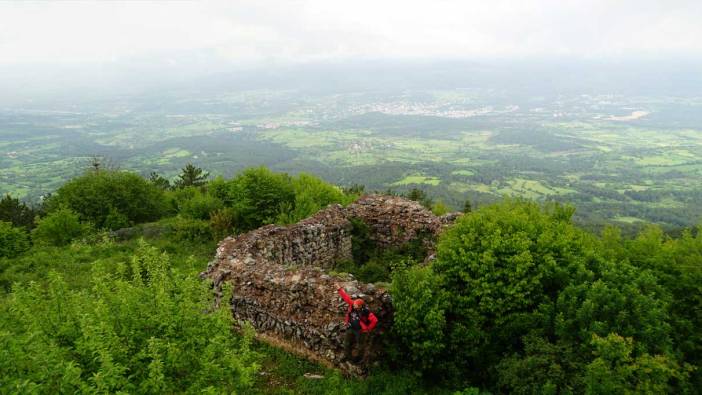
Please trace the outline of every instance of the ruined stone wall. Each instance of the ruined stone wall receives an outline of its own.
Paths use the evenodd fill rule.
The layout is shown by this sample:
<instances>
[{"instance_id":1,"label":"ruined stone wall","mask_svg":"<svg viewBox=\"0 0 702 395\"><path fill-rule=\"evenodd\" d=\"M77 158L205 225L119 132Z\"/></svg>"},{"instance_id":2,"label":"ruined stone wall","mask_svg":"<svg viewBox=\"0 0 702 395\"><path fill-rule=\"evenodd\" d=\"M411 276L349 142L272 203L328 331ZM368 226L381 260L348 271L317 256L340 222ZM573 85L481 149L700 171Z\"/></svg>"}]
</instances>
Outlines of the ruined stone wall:
<instances>
[{"instance_id":1,"label":"ruined stone wall","mask_svg":"<svg viewBox=\"0 0 702 395\"><path fill-rule=\"evenodd\" d=\"M226 258L233 262L241 261L248 265L311 265L323 267L327 267L340 260L351 259L351 224L347 218L344 208L339 205L332 205L327 208L308 218L296 224L285 227L274 225L267 225L234 238L229 237L219 244L216 261Z\"/></svg>"},{"instance_id":2,"label":"ruined stone wall","mask_svg":"<svg viewBox=\"0 0 702 395\"><path fill-rule=\"evenodd\" d=\"M364 299L379 319L378 336L392 325L392 301L386 290L354 280L352 276L334 277L323 271L337 261L351 258L351 224L348 218L358 218L365 222L371 230L370 235L381 247L399 246L422 234L437 235L452 218L438 218L417 203L402 198L368 194L346 208L333 205L294 225L284 227L269 225L233 238L227 238L219 244L215 258L201 276L212 280L216 290L225 282L233 284L232 313L237 320L248 321L258 333L285 345L289 348L333 364L338 364L343 348L343 322L347 307L336 292L335 282L341 283L352 297Z\"/></svg>"},{"instance_id":3,"label":"ruined stone wall","mask_svg":"<svg viewBox=\"0 0 702 395\"><path fill-rule=\"evenodd\" d=\"M443 227L442 221L430 211L423 207L420 203L397 196L375 195L365 195L347 207L347 215L351 218L358 218L369 226L371 239L381 248L395 247L400 246L422 235L436 236Z\"/></svg>"}]
</instances>

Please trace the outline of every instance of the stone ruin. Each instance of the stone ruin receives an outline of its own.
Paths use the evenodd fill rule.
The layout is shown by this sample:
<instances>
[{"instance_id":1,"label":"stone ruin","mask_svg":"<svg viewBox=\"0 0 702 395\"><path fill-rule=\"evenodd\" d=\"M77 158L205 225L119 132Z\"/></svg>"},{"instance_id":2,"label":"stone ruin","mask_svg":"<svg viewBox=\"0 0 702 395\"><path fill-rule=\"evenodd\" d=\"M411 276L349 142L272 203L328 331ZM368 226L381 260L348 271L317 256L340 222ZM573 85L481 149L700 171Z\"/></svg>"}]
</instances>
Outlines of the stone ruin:
<instances>
[{"instance_id":1,"label":"stone ruin","mask_svg":"<svg viewBox=\"0 0 702 395\"><path fill-rule=\"evenodd\" d=\"M433 242L445 226L453 222L458 215L453 214L437 217L418 203L401 197L367 194L345 208L339 205L331 205L310 217L290 226L267 225L236 237L228 237L219 244L215 257L201 277L212 280L219 301L222 283L230 283L233 289L232 312L237 323L249 322L256 331L258 338L327 365L340 367L352 371L359 368L349 364L341 366L339 362L343 352L343 323L347 307L338 295L334 283L339 282L353 298L363 298L379 319L374 344L378 344L377 337L389 329L392 324L392 299L386 290L373 284L365 284L355 280L350 276L333 276L324 272L339 261L352 259L352 218L360 219L369 227L369 238L382 248L398 247L423 235L431 236L424 239L430 252L433 248Z\"/></svg>"}]
</instances>

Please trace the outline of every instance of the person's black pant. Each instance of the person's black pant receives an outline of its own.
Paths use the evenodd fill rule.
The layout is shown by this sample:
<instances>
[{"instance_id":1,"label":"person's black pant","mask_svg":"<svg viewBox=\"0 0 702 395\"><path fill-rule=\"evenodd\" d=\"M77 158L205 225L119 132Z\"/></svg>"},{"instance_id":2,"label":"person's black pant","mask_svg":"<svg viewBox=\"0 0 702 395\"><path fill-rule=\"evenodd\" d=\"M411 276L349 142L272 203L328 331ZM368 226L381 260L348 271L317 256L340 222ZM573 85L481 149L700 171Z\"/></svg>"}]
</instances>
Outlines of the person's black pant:
<instances>
[{"instance_id":1,"label":"person's black pant","mask_svg":"<svg viewBox=\"0 0 702 395\"><path fill-rule=\"evenodd\" d=\"M346 332L344 343L344 355L347 360L353 360L356 362L367 360L369 352L369 347L371 340L371 333L364 333L359 330L354 330L349 328ZM354 345L356 346L356 356L354 359L352 351L353 351Z\"/></svg>"}]
</instances>

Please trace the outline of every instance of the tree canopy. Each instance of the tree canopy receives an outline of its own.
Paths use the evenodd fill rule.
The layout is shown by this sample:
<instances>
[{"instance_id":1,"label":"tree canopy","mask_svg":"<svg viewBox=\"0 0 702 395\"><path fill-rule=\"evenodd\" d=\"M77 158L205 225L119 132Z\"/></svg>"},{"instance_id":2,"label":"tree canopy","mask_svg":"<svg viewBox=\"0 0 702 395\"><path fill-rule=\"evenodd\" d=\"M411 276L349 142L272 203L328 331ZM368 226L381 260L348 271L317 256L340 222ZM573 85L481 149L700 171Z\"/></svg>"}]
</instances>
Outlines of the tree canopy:
<instances>
[{"instance_id":1,"label":"tree canopy","mask_svg":"<svg viewBox=\"0 0 702 395\"><path fill-rule=\"evenodd\" d=\"M46 206L48 211L56 210L62 207L67 207L79 214L81 220L90 222L99 228L114 228L115 221L123 216L129 225L158 219L164 214L165 206L163 191L137 174L123 171L111 171L105 170L98 172L89 172L84 175L73 179L62 186L48 199ZM123 221L118 221L120 226L124 225Z\"/></svg>"},{"instance_id":2,"label":"tree canopy","mask_svg":"<svg viewBox=\"0 0 702 395\"><path fill-rule=\"evenodd\" d=\"M507 200L500 204L484 207L462 218L442 236L437 249L437 260L428 268L415 268L396 274L393 283L397 310L395 330L400 343L422 359L414 363L423 371L437 373L459 382L477 383L504 392L528 393L537 392L559 393L576 392L603 393L612 388L627 392L644 388L668 391L685 389L687 373L679 356L681 346L673 330L677 317L664 281L651 271L630 262L610 260L600 240L574 226L570 221L573 209L557 205L542 208L534 203L516 200ZM628 372L616 383L599 386L600 378L617 369ZM699 310L699 298L686 307ZM688 324L697 320L688 313L684 319ZM614 357L609 350L613 346L622 356ZM424 323L421 317L431 317L431 322Z\"/></svg>"},{"instance_id":3,"label":"tree canopy","mask_svg":"<svg viewBox=\"0 0 702 395\"><path fill-rule=\"evenodd\" d=\"M195 166L191 163L188 163L182 170L175 183L175 186L179 188L192 187L199 187L205 185L209 176L209 172L206 172L201 168ZM153 181L162 186L167 185L161 179L157 178Z\"/></svg>"}]
</instances>

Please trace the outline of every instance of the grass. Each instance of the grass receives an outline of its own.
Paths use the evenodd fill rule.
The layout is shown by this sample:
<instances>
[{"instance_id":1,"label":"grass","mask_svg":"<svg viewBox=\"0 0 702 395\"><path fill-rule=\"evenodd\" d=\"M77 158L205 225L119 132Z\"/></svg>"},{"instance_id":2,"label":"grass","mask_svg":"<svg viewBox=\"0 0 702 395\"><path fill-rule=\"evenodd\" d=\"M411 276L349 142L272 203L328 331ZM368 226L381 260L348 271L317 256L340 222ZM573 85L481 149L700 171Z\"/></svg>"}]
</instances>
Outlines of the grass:
<instances>
[{"instance_id":1,"label":"grass","mask_svg":"<svg viewBox=\"0 0 702 395\"><path fill-rule=\"evenodd\" d=\"M396 186L416 184L423 184L436 186L442 181L437 177L429 176L425 176L420 174L416 174L407 176L400 180L392 184L392 185Z\"/></svg>"},{"instance_id":2,"label":"grass","mask_svg":"<svg viewBox=\"0 0 702 395\"><path fill-rule=\"evenodd\" d=\"M531 180L519 178L508 180L508 187L502 188L497 191L502 194L513 195L534 199L542 198L546 196L566 194L577 192L571 189L560 187L555 187L549 186L542 182L537 180Z\"/></svg>"},{"instance_id":3,"label":"grass","mask_svg":"<svg viewBox=\"0 0 702 395\"><path fill-rule=\"evenodd\" d=\"M639 218L635 217L625 216L618 216L614 218L614 221L616 221L629 224L639 222L643 222L643 220Z\"/></svg>"},{"instance_id":4,"label":"grass","mask_svg":"<svg viewBox=\"0 0 702 395\"><path fill-rule=\"evenodd\" d=\"M162 152L162 156L168 158L182 158L191 156L192 154L188 151L184 149L178 148L170 148Z\"/></svg>"},{"instance_id":5,"label":"grass","mask_svg":"<svg viewBox=\"0 0 702 395\"><path fill-rule=\"evenodd\" d=\"M114 269L121 264L129 264L131 258L138 247L138 238L122 242L108 241L89 242L91 243L75 242L68 246L61 247L45 246L35 246L27 253L13 260L9 260L0 258L0 287L6 292L14 282L44 281L50 271L55 271L63 275L71 287L80 288L89 286L90 273L94 265L105 265L109 268ZM145 239L148 243L171 256L171 262L174 269L182 270L191 275L195 276L206 267L216 248L215 240L194 242L176 240L166 237Z\"/></svg>"},{"instance_id":6,"label":"grass","mask_svg":"<svg viewBox=\"0 0 702 395\"><path fill-rule=\"evenodd\" d=\"M262 369L255 384L255 388L251 393L256 395L279 394L290 394L319 395L338 394L349 395L364 394L387 395L426 394L452 394L451 390L435 387L424 387L417 377L407 371L392 371L380 366L372 369L368 377L363 378L345 377L338 370L328 369L261 342L257 342L254 349L263 356ZM305 378L306 373L323 377L320 378Z\"/></svg>"}]
</instances>

